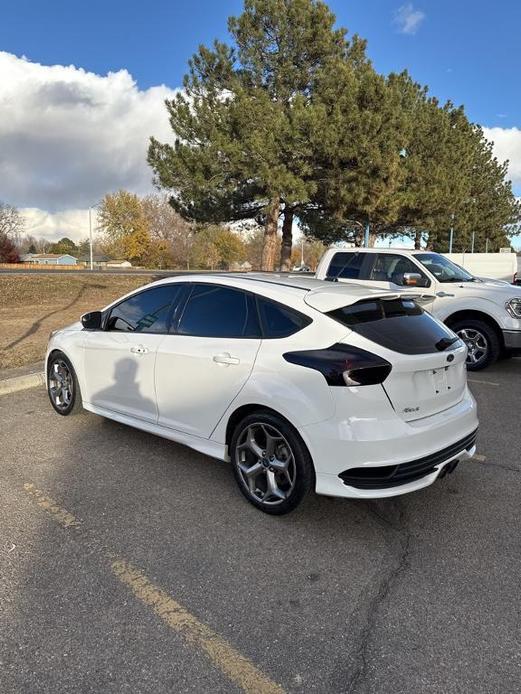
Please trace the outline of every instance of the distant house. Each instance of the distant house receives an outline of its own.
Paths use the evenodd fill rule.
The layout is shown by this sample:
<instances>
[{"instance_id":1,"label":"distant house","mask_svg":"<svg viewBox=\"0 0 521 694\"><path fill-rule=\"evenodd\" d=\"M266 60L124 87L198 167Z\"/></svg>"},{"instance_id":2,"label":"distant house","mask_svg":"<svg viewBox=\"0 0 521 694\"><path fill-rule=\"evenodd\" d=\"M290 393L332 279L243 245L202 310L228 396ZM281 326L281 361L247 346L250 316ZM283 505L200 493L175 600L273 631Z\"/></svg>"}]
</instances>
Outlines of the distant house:
<instances>
[{"instance_id":1,"label":"distant house","mask_svg":"<svg viewBox=\"0 0 521 694\"><path fill-rule=\"evenodd\" d=\"M106 267L109 268L128 268L132 267L132 264L127 260L114 260L112 259L107 261Z\"/></svg>"},{"instance_id":2,"label":"distant house","mask_svg":"<svg viewBox=\"0 0 521 694\"><path fill-rule=\"evenodd\" d=\"M93 254L93 266L97 269L101 269L106 267L108 262L112 261L108 256L101 254ZM79 263L84 265L86 267L90 267L90 254L83 254L78 259Z\"/></svg>"},{"instance_id":3,"label":"distant house","mask_svg":"<svg viewBox=\"0 0 521 694\"><path fill-rule=\"evenodd\" d=\"M250 272L252 269L252 264L247 261L245 261L241 263L235 262L231 264L229 269L232 271L246 272Z\"/></svg>"},{"instance_id":4,"label":"distant house","mask_svg":"<svg viewBox=\"0 0 521 694\"><path fill-rule=\"evenodd\" d=\"M77 258L69 254L54 254L50 253L46 254L35 254L29 253L24 255L20 259L22 262L38 264L39 265L77 265Z\"/></svg>"}]
</instances>

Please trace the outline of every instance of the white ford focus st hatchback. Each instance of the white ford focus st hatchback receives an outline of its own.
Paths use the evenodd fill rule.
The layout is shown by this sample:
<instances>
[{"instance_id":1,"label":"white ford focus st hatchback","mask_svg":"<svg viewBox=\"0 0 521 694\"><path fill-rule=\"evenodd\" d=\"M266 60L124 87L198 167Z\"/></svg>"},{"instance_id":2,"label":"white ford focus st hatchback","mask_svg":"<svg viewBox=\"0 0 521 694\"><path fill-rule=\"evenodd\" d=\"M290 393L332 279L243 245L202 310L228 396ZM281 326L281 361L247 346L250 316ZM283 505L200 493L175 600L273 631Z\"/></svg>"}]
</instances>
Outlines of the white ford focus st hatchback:
<instances>
[{"instance_id":1,"label":"white ford focus st hatchback","mask_svg":"<svg viewBox=\"0 0 521 694\"><path fill-rule=\"evenodd\" d=\"M309 490L328 495L355 498L388 497L424 488L474 454L478 422L475 402L466 385L466 346L446 326L421 309L411 297L359 285L339 284L305 278L255 274L175 277L147 285L51 336L46 359L47 390L54 409L63 416L83 408L100 415L182 443L218 459L230 461L240 490L251 503L267 513L280 514L293 510Z\"/></svg>"}]
</instances>

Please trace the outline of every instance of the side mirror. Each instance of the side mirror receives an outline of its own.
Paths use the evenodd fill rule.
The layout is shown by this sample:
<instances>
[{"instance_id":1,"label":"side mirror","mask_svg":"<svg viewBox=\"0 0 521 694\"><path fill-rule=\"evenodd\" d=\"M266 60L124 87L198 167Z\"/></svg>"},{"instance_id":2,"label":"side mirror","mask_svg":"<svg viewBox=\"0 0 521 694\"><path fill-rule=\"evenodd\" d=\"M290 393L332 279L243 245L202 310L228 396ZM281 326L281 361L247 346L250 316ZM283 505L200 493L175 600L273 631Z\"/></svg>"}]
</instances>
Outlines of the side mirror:
<instances>
[{"instance_id":1,"label":"side mirror","mask_svg":"<svg viewBox=\"0 0 521 694\"><path fill-rule=\"evenodd\" d=\"M84 314L81 318L81 322L85 330L97 330L101 329L102 325L102 315L101 311L95 311Z\"/></svg>"},{"instance_id":2,"label":"side mirror","mask_svg":"<svg viewBox=\"0 0 521 694\"><path fill-rule=\"evenodd\" d=\"M402 282L404 286L413 286L424 287L428 286L427 279L418 273L404 273Z\"/></svg>"}]
</instances>

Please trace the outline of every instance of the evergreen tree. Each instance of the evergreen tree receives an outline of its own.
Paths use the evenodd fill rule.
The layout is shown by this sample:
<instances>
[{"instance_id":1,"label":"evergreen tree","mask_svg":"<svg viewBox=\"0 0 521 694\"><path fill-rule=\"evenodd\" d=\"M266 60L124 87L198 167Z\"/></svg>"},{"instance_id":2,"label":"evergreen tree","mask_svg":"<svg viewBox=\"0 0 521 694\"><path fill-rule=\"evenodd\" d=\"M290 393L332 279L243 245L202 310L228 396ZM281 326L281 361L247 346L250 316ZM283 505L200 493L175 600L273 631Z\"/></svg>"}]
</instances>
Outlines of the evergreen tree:
<instances>
[{"instance_id":1,"label":"evergreen tree","mask_svg":"<svg viewBox=\"0 0 521 694\"><path fill-rule=\"evenodd\" d=\"M184 91L167 103L172 128L177 137L174 147L151 140L148 158L159 184L172 191L172 204L183 216L200 221L220 221L262 216L265 226L262 269L274 269L279 216L284 216L283 229L284 235L282 265L286 266L290 261L292 220L310 201L317 190L316 156L311 145L314 133L323 132L329 127L322 108L315 109L314 94L323 69L334 75L334 66L363 55L364 46L356 37L348 43L343 29L334 29L334 16L325 4L317 0L246 0L243 15L229 19L229 30L234 41L233 48L216 41L212 50L202 46L189 63L189 72L184 81Z\"/></svg>"}]
</instances>

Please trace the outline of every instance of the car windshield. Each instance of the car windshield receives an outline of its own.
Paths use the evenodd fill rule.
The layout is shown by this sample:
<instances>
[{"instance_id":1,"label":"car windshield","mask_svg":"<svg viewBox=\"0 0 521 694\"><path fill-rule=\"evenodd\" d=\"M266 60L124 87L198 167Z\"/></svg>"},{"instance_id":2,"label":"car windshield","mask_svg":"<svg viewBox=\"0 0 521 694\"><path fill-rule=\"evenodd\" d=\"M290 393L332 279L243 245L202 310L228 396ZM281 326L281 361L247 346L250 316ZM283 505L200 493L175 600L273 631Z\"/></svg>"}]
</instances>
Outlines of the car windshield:
<instances>
[{"instance_id":1,"label":"car windshield","mask_svg":"<svg viewBox=\"0 0 521 694\"><path fill-rule=\"evenodd\" d=\"M440 282L447 282L478 281L475 277L462 268L445 257L437 253L422 253L415 254L415 258L419 260L436 278Z\"/></svg>"}]
</instances>

